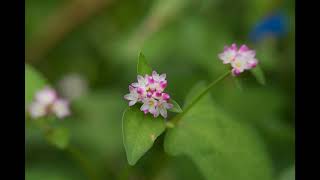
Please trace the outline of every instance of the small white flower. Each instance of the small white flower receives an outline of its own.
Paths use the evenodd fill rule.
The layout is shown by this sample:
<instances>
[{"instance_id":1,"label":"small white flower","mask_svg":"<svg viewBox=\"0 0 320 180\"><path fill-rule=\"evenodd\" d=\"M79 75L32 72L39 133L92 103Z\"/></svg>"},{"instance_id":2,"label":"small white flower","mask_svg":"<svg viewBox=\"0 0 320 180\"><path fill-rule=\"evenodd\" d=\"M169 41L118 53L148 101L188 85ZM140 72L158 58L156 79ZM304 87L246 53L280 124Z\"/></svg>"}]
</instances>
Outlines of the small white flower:
<instances>
[{"instance_id":1,"label":"small white flower","mask_svg":"<svg viewBox=\"0 0 320 180\"><path fill-rule=\"evenodd\" d=\"M46 87L42 90L37 92L35 96L36 97L36 101L41 102L43 104L51 104L56 100L57 96L56 91L49 87Z\"/></svg>"},{"instance_id":2,"label":"small white flower","mask_svg":"<svg viewBox=\"0 0 320 180\"><path fill-rule=\"evenodd\" d=\"M136 88L132 87L134 86L129 86L129 91L131 92L123 97L127 100L129 100L129 106L132 106L138 102L140 98L140 96L137 91Z\"/></svg>"},{"instance_id":3,"label":"small white flower","mask_svg":"<svg viewBox=\"0 0 320 180\"><path fill-rule=\"evenodd\" d=\"M237 72L241 73L245 70L246 70L248 66L247 65L247 61L246 57L242 56L238 57L237 57L235 61L231 62L232 67L235 69L236 69Z\"/></svg>"},{"instance_id":4,"label":"small white flower","mask_svg":"<svg viewBox=\"0 0 320 180\"><path fill-rule=\"evenodd\" d=\"M237 48L236 44L232 44L230 47L226 46L225 45L224 51L225 52L223 52L218 55L219 57L223 62L225 64L231 63L235 58L237 54Z\"/></svg>"},{"instance_id":5,"label":"small white flower","mask_svg":"<svg viewBox=\"0 0 320 180\"><path fill-rule=\"evenodd\" d=\"M159 75L156 71L153 71L152 73L152 77L156 83L157 81L158 83L166 80L166 74L163 74Z\"/></svg>"},{"instance_id":6,"label":"small white flower","mask_svg":"<svg viewBox=\"0 0 320 180\"><path fill-rule=\"evenodd\" d=\"M173 106L173 105L164 100L159 100L157 107L157 108L162 116L165 118L167 118L167 109L171 109Z\"/></svg>"},{"instance_id":7,"label":"small white flower","mask_svg":"<svg viewBox=\"0 0 320 180\"><path fill-rule=\"evenodd\" d=\"M37 102L33 102L30 106L29 108L30 116L34 118L37 118L45 116L47 114L47 110L46 109L47 105Z\"/></svg>"},{"instance_id":8,"label":"small white flower","mask_svg":"<svg viewBox=\"0 0 320 180\"><path fill-rule=\"evenodd\" d=\"M143 104L140 109L140 110L144 112L149 112L155 116L153 117L157 117L159 114L159 113L156 107L157 107L157 103L158 103L155 99L151 98L146 98L143 100Z\"/></svg>"},{"instance_id":9,"label":"small white flower","mask_svg":"<svg viewBox=\"0 0 320 180\"><path fill-rule=\"evenodd\" d=\"M59 118L63 118L70 115L69 104L66 100L59 99L57 100L53 103L51 111L56 114L57 117Z\"/></svg>"},{"instance_id":10,"label":"small white flower","mask_svg":"<svg viewBox=\"0 0 320 180\"><path fill-rule=\"evenodd\" d=\"M146 77L145 79L143 76L139 75L137 77L138 82L132 83L132 86L136 88L145 88L147 83Z\"/></svg>"},{"instance_id":11,"label":"small white flower","mask_svg":"<svg viewBox=\"0 0 320 180\"><path fill-rule=\"evenodd\" d=\"M162 74L160 75L155 71L154 70L152 74L152 78L154 81L154 89L157 91L162 91L166 88L167 84L166 78L166 74Z\"/></svg>"}]
</instances>

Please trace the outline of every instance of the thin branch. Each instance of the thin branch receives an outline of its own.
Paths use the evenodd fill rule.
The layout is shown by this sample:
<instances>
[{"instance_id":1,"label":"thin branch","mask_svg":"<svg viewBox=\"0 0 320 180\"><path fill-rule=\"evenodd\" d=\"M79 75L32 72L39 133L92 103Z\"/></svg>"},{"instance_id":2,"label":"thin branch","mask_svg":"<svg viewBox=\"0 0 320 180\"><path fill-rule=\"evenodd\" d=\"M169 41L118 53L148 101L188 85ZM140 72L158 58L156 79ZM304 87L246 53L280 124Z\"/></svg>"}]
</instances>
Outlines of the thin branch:
<instances>
[{"instance_id":1,"label":"thin branch","mask_svg":"<svg viewBox=\"0 0 320 180\"><path fill-rule=\"evenodd\" d=\"M47 18L46 23L39 29L39 33L34 33L36 34L33 41L26 47L26 62L33 63L42 58L52 49L58 45L67 36L80 25L86 22L91 18L110 4L111 0L73 0L70 1Z\"/></svg>"}]
</instances>

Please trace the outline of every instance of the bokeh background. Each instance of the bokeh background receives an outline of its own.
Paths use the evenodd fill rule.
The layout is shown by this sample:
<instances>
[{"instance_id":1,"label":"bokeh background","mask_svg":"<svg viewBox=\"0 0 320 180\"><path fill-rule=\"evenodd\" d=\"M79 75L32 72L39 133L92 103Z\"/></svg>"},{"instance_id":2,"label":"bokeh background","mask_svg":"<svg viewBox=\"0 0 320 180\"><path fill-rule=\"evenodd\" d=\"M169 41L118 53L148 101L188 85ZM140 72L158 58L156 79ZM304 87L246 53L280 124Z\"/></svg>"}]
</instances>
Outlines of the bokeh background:
<instances>
[{"instance_id":1,"label":"bokeh background","mask_svg":"<svg viewBox=\"0 0 320 180\"><path fill-rule=\"evenodd\" d=\"M159 72L167 74L169 92L179 104L183 104L185 95L195 83L201 80L211 81L224 72L226 67L218 59L216 55L222 51L224 46L233 43L246 44L251 48L255 49L266 78L266 85L260 85L250 73L241 74L241 89L231 77L227 79L211 91L214 101L238 121L245 121L257 131L265 143L269 155L271 159L275 178L281 180L293 180L294 167L295 121L294 111L295 105L295 16L294 11L295 5L293 0L133 0L26 0L25 29L26 54L25 61L43 74L56 89L65 97L71 100L72 116L59 122L59 126L67 127L70 132L70 144L78 148L77 152L71 153L65 150L60 150L47 143L40 132L36 127L26 126L26 180L110 179L165 180L182 179L202 179L201 175L191 161L186 158L170 157L163 152L163 136L159 138L152 149L133 167L128 166L122 142L121 123L122 113L127 104L123 97L128 91L128 84L135 81L138 55L141 50L153 68Z\"/></svg>"}]
</instances>

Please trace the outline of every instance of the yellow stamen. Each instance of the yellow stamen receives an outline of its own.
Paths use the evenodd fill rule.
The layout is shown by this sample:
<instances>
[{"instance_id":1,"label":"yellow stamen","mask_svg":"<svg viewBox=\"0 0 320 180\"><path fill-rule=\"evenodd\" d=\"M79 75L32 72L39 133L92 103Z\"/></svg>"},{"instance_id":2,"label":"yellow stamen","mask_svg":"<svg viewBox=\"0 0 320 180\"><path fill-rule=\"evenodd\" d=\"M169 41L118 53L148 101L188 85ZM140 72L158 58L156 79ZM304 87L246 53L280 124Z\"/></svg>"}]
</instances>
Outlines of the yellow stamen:
<instances>
[{"instance_id":1,"label":"yellow stamen","mask_svg":"<svg viewBox=\"0 0 320 180\"><path fill-rule=\"evenodd\" d=\"M241 63L240 62L236 62L235 66L236 64L236 67L240 68L241 67Z\"/></svg>"}]
</instances>

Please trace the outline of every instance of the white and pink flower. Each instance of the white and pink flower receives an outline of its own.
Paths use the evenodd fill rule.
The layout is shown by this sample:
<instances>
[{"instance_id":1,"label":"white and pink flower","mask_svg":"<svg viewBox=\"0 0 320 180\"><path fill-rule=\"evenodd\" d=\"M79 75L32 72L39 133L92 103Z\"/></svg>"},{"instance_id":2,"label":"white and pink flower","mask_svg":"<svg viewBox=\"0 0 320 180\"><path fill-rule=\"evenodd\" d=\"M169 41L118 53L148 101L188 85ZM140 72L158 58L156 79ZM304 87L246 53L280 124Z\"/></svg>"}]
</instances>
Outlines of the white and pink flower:
<instances>
[{"instance_id":1,"label":"white and pink flower","mask_svg":"<svg viewBox=\"0 0 320 180\"><path fill-rule=\"evenodd\" d=\"M129 94L125 95L124 98L129 101L129 106L132 106L137 103L142 103L140 110L144 112L145 114L150 113L155 117L157 117L161 114L165 119L167 116L167 109L173 108L173 105L169 103L170 98L169 94L165 93L164 91L167 85L166 74L159 75L156 71L153 71L151 75L147 75L143 76L139 75L137 77L138 82L135 82L129 85Z\"/></svg>"},{"instance_id":2,"label":"white and pink flower","mask_svg":"<svg viewBox=\"0 0 320 180\"><path fill-rule=\"evenodd\" d=\"M69 104L69 102L63 99L56 99L56 101L52 104L51 109L52 112L59 118L63 118L69 115L70 115Z\"/></svg>"},{"instance_id":3,"label":"white and pink flower","mask_svg":"<svg viewBox=\"0 0 320 180\"><path fill-rule=\"evenodd\" d=\"M57 94L56 91L48 87L46 87L42 90L37 92L35 96L35 99L36 101L46 105L52 103L57 98Z\"/></svg>"},{"instance_id":4,"label":"white and pink flower","mask_svg":"<svg viewBox=\"0 0 320 180\"><path fill-rule=\"evenodd\" d=\"M158 101L153 98L144 98L142 102L143 104L140 108L140 110L144 112L146 115L149 112L155 116L153 117L157 117L159 114L157 110Z\"/></svg>"},{"instance_id":5,"label":"white and pink flower","mask_svg":"<svg viewBox=\"0 0 320 180\"><path fill-rule=\"evenodd\" d=\"M230 47L226 46L224 48L224 52L223 52L218 55L219 57L223 62L225 64L231 63L233 60L234 62L234 60L236 56L238 51L237 48L236 44L232 44Z\"/></svg>"},{"instance_id":6,"label":"white and pink flower","mask_svg":"<svg viewBox=\"0 0 320 180\"><path fill-rule=\"evenodd\" d=\"M28 108L31 117L34 118L38 118L50 115L54 115L58 117L59 118L63 118L69 115L70 115L69 103L65 100L58 97L56 91L53 89L49 87L45 87L45 88L41 90L36 93L34 101L30 104L29 109Z\"/></svg>"},{"instance_id":7,"label":"white and pink flower","mask_svg":"<svg viewBox=\"0 0 320 180\"><path fill-rule=\"evenodd\" d=\"M174 106L166 101L168 100L160 99L157 106L158 110L163 117L166 118L167 116L167 109L169 109L174 108L172 107Z\"/></svg>"},{"instance_id":8,"label":"white and pink flower","mask_svg":"<svg viewBox=\"0 0 320 180\"><path fill-rule=\"evenodd\" d=\"M140 94L138 92L137 88L134 88L136 87L130 85L129 88L129 92L131 92L123 97L127 100L129 100L129 106L132 106L137 103L140 99Z\"/></svg>"},{"instance_id":9,"label":"white and pink flower","mask_svg":"<svg viewBox=\"0 0 320 180\"><path fill-rule=\"evenodd\" d=\"M235 43L233 43L230 47L226 46L224 49L224 52L223 52L218 55L221 60L222 60L224 64L228 64L230 63L232 67L232 74L235 76L239 75L246 70L249 70L257 66L258 62L258 61L255 57L256 54L254 50L249 49L246 45L242 45L239 49Z\"/></svg>"}]
</instances>

